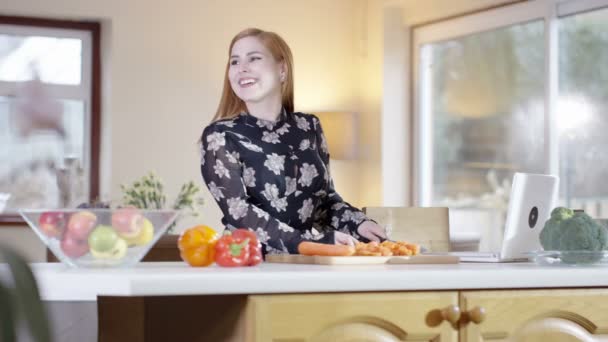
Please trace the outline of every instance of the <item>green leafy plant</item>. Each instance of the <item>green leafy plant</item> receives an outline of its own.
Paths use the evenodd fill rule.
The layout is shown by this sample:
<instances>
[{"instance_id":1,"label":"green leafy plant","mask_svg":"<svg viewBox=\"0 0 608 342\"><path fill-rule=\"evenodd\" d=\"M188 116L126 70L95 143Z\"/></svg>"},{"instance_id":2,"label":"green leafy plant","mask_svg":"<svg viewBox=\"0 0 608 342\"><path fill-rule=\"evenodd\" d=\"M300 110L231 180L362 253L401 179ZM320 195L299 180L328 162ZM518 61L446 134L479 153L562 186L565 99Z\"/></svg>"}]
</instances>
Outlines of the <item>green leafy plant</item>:
<instances>
[{"instance_id":1,"label":"green leafy plant","mask_svg":"<svg viewBox=\"0 0 608 342\"><path fill-rule=\"evenodd\" d=\"M21 321L25 323L29 331L33 341L42 342L48 342L52 341L49 324L47 319L46 312L41 301L36 281L30 268L24 259L16 252L9 248L0 246L0 255L6 263L11 275L13 288L6 283L0 282L0 341L12 342L17 341L17 328Z\"/></svg>"},{"instance_id":2,"label":"green leafy plant","mask_svg":"<svg viewBox=\"0 0 608 342\"><path fill-rule=\"evenodd\" d=\"M128 206L133 206L142 209L163 209L170 208L179 211L178 219L188 216L193 216L195 217L199 215L199 209L204 203L203 198L199 195L201 190L193 181L189 181L181 186L180 190L171 206L167 207L167 198L164 192L164 186L162 180L156 176L152 171L148 173L128 186L124 185L120 186L123 193L123 205ZM169 229L169 233L176 226L177 219Z\"/></svg>"}]
</instances>

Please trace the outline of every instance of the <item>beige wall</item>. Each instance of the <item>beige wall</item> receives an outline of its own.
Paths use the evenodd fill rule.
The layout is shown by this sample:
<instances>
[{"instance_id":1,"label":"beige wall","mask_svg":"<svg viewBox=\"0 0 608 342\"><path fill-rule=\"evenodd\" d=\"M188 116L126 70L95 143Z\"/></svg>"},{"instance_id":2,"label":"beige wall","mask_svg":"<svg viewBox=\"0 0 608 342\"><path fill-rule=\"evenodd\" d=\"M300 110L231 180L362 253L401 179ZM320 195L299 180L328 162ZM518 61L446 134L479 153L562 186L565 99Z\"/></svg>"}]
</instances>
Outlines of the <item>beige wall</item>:
<instances>
[{"instance_id":1,"label":"beige wall","mask_svg":"<svg viewBox=\"0 0 608 342\"><path fill-rule=\"evenodd\" d=\"M381 152L380 135L380 129L382 110L382 90L383 28L383 5L381 1L370 0L364 4L367 15L365 19L366 28L364 32L362 41L363 47L358 62L359 73L358 88L362 111L361 126L361 153L360 168L361 172L359 183L361 187L360 200L363 206L377 206L382 204Z\"/></svg>"},{"instance_id":2,"label":"beige wall","mask_svg":"<svg viewBox=\"0 0 608 342\"><path fill-rule=\"evenodd\" d=\"M245 27L254 26L280 33L290 45L295 56L296 108L303 111L328 110L348 110L361 113L359 160L334 162L332 169L338 190L346 200L357 206L382 205L380 120L382 112L383 8L388 5L402 7L407 20L435 18L500 1L465 0L421 1L331 0L282 1L276 0L103 0L2 0L0 13L7 14L56 18L101 20L103 24L103 58L104 78L102 164L102 195L104 199L120 201L119 184L132 181L151 169L164 179L171 199L183 181L196 180L202 187L196 141L203 128L210 120L218 102L228 44L233 35ZM17 228L0 228L0 241L24 249L31 260L42 260L43 250L35 236L29 231ZM199 221L219 228L221 215L205 187L206 206ZM197 221L181 223L182 228Z\"/></svg>"},{"instance_id":3,"label":"beige wall","mask_svg":"<svg viewBox=\"0 0 608 342\"><path fill-rule=\"evenodd\" d=\"M250 1L150 0L70 0L48 2L40 0L4 0L0 6L0 13L73 19L93 19L103 21L104 73L102 184L102 198L120 201L119 184L131 181L152 169L165 181L171 199L183 181L195 180L202 186L196 142L203 128L210 120L216 108L221 90L228 43L233 35L244 28L252 26L278 32L288 41L294 53L296 84L296 108L303 111L330 110L359 110L354 54L358 20L363 14L358 8L362 1L342 0L273 1L269 0ZM359 204L359 188L348 185L357 181L358 173L352 161L336 163L332 166L338 189L348 201ZM39 260L41 247L31 232L14 228L0 228L0 241L26 249L33 260ZM206 206L199 221L220 229L220 213L205 187ZM183 222L182 227L191 223Z\"/></svg>"},{"instance_id":4,"label":"beige wall","mask_svg":"<svg viewBox=\"0 0 608 342\"><path fill-rule=\"evenodd\" d=\"M0 245L12 247L14 249L22 253L25 258L31 261L45 261L45 249L43 244L31 229L25 229L21 227L10 227L2 226L0 229ZM0 262L2 262L1 257Z\"/></svg>"}]
</instances>

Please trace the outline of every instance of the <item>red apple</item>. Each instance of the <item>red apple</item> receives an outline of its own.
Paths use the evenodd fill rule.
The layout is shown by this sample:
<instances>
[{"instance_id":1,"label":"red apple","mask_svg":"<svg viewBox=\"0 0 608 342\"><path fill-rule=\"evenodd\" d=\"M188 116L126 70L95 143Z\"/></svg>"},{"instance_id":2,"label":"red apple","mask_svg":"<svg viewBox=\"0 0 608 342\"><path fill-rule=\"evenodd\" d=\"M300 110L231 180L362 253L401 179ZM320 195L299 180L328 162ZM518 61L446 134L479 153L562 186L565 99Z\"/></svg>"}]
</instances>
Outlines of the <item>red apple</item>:
<instances>
[{"instance_id":1,"label":"red apple","mask_svg":"<svg viewBox=\"0 0 608 342\"><path fill-rule=\"evenodd\" d=\"M90 250L88 245L87 240L79 240L68 234L65 234L61 242L61 248L64 253L68 256L73 258L77 258L83 256Z\"/></svg>"},{"instance_id":2,"label":"red apple","mask_svg":"<svg viewBox=\"0 0 608 342\"><path fill-rule=\"evenodd\" d=\"M137 237L141 231L143 227L145 218L141 213L139 209L130 207L126 208L118 209L113 212L111 221L113 226L121 237L129 239Z\"/></svg>"},{"instance_id":3,"label":"red apple","mask_svg":"<svg viewBox=\"0 0 608 342\"><path fill-rule=\"evenodd\" d=\"M66 220L66 215L62 212L43 212L39 218L38 225L40 229L46 236L51 237L60 237L64 231Z\"/></svg>"},{"instance_id":4,"label":"red apple","mask_svg":"<svg viewBox=\"0 0 608 342\"><path fill-rule=\"evenodd\" d=\"M86 240L89 234L93 229L96 225L97 218L95 214L89 211L82 211L72 214L70 217L67 226L66 234L72 238L78 240Z\"/></svg>"}]
</instances>

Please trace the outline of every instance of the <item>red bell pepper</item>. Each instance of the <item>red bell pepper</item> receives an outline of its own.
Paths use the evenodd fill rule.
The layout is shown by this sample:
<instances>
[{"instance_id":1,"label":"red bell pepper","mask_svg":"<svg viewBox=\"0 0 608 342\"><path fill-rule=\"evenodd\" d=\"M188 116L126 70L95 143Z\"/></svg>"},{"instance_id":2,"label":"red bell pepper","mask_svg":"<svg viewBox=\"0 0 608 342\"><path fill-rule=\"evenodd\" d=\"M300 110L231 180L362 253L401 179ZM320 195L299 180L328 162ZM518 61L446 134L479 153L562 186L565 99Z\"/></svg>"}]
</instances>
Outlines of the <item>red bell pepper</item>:
<instances>
[{"instance_id":1,"label":"red bell pepper","mask_svg":"<svg viewBox=\"0 0 608 342\"><path fill-rule=\"evenodd\" d=\"M246 229L237 229L232 233L235 238L249 239L248 250L249 248L249 257L247 265L249 266L253 266L257 265L261 263L263 259L262 254L262 248L261 244L256 235L253 231Z\"/></svg>"},{"instance_id":2,"label":"red bell pepper","mask_svg":"<svg viewBox=\"0 0 608 342\"><path fill-rule=\"evenodd\" d=\"M262 260L261 249L261 244L254 233L246 229L239 229L232 233L229 231L225 231L224 235L219 239L215 247L216 251L216 263L221 266L227 267L246 266L251 266L259 264Z\"/></svg>"}]
</instances>

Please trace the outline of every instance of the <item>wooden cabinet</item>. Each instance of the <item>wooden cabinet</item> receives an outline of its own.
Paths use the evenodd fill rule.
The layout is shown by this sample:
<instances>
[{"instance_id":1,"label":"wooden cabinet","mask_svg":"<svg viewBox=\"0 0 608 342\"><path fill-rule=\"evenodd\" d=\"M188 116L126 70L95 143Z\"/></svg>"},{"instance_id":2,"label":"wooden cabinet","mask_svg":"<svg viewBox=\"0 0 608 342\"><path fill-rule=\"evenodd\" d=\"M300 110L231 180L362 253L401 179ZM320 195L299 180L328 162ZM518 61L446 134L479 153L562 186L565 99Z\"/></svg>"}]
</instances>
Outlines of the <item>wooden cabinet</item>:
<instances>
[{"instance_id":1,"label":"wooden cabinet","mask_svg":"<svg viewBox=\"0 0 608 342\"><path fill-rule=\"evenodd\" d=\"M347 294L274 295L250 296L249 306L253 315L252 333L253 341L276 342L353 342L442 341L458 342L458 332L447 322L440 322L434 327L428 326L426 320L429 313L458 304L457 292L414 292L408 293Z\"/></svg>"},{"instance_id":2,"label":"wooden cabinet","mask_svg":"<svg viewBox=\"0 0 608 342\"><path fill-rule=\"evenodd\" d=\"M502 291L462 291L460 298L460 307L462 312L461 323L461 342L498 341L539 342L543 341L560 342L570 342L579 341L584 342L608 340L608 290L602 289L594 289L584 290L524 290ZM478 320L482 320L477 324L469 320L470 313L476 314ZM479 309L485 310L485 315L479 315Z\"/></svg>"},{"instance_id":3,"label":"wooden cabinet","mask_svg":"<svg viewBox=\"0 0 608 342\"><path fill-rule=\"evenodd\" d=\"M466 291L355 294L256 295L249 298L249 335L251 341L278 342L355 342L439 341L468 342L495 341L540 342L587 342L608 340L608 290L602 289L544 290Z\"/></svg>"}]
</instances>

